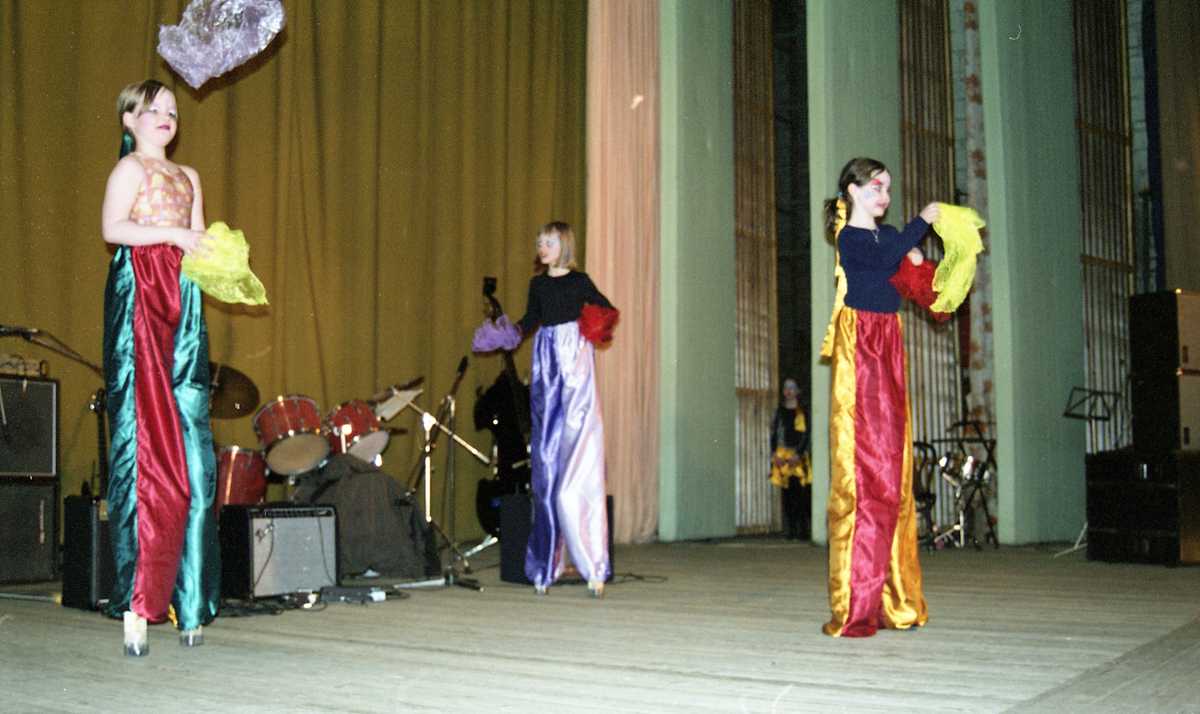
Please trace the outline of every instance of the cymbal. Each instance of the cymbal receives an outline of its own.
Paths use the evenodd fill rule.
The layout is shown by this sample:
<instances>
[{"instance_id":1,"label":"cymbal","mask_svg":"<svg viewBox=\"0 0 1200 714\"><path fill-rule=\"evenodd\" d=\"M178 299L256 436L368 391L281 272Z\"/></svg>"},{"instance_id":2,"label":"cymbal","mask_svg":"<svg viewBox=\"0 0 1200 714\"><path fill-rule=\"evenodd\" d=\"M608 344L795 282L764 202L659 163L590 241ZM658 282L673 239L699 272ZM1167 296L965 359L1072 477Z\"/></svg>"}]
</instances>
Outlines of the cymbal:
<instances>
[{"instance_id":1,"label":"cymbal","mask_svg":"<svg viewBox=\"0 0 1200 714\"><path fill-rule=\"evenodd\" d=\"M259 405L259 393L257 388L249 377L230 367L210 361L210 417L215 418L236 418L253 413Z\"/></svg>"},{"instance_id":2,"label":"cymbal","mask_svg":"<svg viewBox=\"0 0 1200 714\"><path fill-rule=\"evenodd\" d=\"M379 404L387 400L402 391L409 390L417 386L423 382L424 376L418 376L418 377L404 384L394 385L370 397L363 400L366 404L373 405Z\"/></svg>"}]
</instances>

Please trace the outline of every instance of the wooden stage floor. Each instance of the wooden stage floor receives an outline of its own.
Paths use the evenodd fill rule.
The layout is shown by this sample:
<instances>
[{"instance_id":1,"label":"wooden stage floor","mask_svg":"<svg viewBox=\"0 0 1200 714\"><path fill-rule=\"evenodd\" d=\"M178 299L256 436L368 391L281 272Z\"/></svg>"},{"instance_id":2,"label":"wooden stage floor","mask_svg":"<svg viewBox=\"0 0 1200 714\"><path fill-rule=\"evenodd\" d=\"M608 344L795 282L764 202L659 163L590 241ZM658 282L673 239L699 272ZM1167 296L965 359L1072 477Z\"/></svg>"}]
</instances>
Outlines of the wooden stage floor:
<instances>
[{"instance_id":1,"label":"wooden stage floor","mask_svg":"<svg viewBox=\"0 0 1200 714\"><path fill-rule=\"evenodd\" d=\"M182 648L170 626L151 627L149 657L129 659L122 654L120 622L43 600L58 589L55 583L0 588L0 712L289 712L764 712L1200 712L1200 569L1088 562L1083 551L1055 558L1062 546L950 550L921 554L931 621L923 628L857 640L828 638L819 631L828 615L825 548L762 538L617 547L614 579L602 599L587 598L584 585L557 585L545 597L499 579L499 546L486 549L470 561L483 592L457 587L408 588L382 602L219 619L207 628L202 648Z\"/></svg>"}]
</instances>

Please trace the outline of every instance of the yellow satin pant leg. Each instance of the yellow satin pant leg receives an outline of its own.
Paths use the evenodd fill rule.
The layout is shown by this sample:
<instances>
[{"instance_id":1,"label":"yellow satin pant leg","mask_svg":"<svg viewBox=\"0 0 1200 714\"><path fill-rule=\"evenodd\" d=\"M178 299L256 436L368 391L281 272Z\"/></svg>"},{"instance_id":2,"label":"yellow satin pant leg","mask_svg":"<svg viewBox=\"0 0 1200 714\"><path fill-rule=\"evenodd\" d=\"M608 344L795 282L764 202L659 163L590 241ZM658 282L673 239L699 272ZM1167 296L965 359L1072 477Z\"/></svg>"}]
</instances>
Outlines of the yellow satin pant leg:
<instances>
[{"instance_id":1,"label":"yellow satin pant leg","mask_svg":"<svg viewBox=\"0 0 1200 714\"><path fill-rule=\"evenodd\" d=\"M912 485L912 433L911 410L906 417L906 436L899 516L892 546L887 575L882 593L882 604L883 626L889 629L904 629L925 624L928 619L927 606L922 594L917 531L917 520Z\"/></svg>"},{"instance_id":2,"label":"yellow satin pant leg","mask_svg":"<svg viewBox=\"0 0 1200 714\"><path fill-rule=\"evenodd\" d=\"M831 620L821 628L826 635L840 636L848 618L850 597L851 558L855 528L855 515L857 503L855 458L856 454L855 418L857 383L855 360L857 329L856 311L844 307L837 315L832 354L832 388L830 417L831 484L827 510L829 549L829 583Z\"/></svg>"}]
</instances>

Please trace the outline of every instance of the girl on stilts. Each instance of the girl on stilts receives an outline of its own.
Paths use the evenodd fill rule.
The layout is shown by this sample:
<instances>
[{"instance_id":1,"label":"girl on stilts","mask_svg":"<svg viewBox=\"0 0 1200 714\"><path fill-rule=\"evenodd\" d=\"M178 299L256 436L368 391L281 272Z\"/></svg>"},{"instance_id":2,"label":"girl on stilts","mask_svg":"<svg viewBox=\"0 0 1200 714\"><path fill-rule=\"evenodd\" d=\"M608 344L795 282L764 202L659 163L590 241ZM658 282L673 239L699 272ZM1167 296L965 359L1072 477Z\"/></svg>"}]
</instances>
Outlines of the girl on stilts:
<instances>
[{"instance_id":1,"label":"girl on stilts","mask_svg":"<svg viewBox=\"0 0 1200 714\"><path fill-rule=\"evenodd\" d=\"M209 361L200 289L180 272L183 255L206 259L210 255L199 178L194 169L174 164L165 154L179 127L175 93L158 81L148 80L122 90L118 102L118 117L123 130L122 156L108 178L102 213L103 239L118 246L111 262L105 296L104 361L111 440L108 514L117 577L107 613L125 620L125 654L139 657L148 653L146 624L163 622L172 614L185 646L202 644L201 628L218 614L220 568L213 500L216 488L216 466L209 420Z\"/></svg>"},{"instance_id":2,"label":"girl on stilts","mask_svg":"<svg viewBox=\"0 0 1200 714\"><path fill-rule=\"evenodd\" d=\"M541 228L536 238L540 271L530 282L526 315L513 327L504 316L477 331L474 350L484 352L500 346L510 350L534 329L530 393L532 424L530 451L532 466L533 517L524 570L539 595L562 576L565 568L564 547L581 576L587 580L589 594L599 598L610 575L603 426L596 388L594 344L608 341L618 313L585 273L576 270L574 232L568 224L554 221ZM490 345L481 342L488 332L498 329L506 335Z\"/></svg>"},{"instance_id":3,"label":"girl on stilts","mask_svg":"<svg viewBox=\"0 0 1200 714\"><path fill-rule=\"evenodd\" d=\"M844 276L829 333L820 352L832 361L832 392L830 422L831 480L828 506L829 582L832 618L822 629L827 636L872 637L878 628L907 629L925 624L929 616L922 593L912 486L911 427L905 380L905 356L899 315L900 296L889 280L906 260L919 265L924 259L916 244L939 217L939 205L931 203L901 231L879 223L890 203L891 176L883 164L872 159L856 157L842 169L837 196L825 202L826 223L835 236L840 267Z\"/></svg>"}]
</instances>

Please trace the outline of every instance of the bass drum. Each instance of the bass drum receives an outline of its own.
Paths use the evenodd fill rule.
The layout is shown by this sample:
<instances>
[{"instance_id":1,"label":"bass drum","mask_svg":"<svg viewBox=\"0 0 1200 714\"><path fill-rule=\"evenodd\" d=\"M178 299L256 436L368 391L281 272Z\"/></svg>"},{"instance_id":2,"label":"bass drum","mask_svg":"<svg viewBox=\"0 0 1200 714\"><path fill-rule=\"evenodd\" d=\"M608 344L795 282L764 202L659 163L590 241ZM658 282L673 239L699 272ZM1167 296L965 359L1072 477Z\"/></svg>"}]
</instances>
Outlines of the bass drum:
<instances>
[{"instance_id":1,"label":"bass drum","mask_svg":"<svg viewBox=\"0 0 1200 714\"><path fill-rule=\"evenodd\" d=\"M266 462L261 453L233 446L216 449L217 467L217 489L216 500L219 514L220 507L228 505L251 505L260 503L265 499L266 485Z\"/></svg>"}]
</instances>

